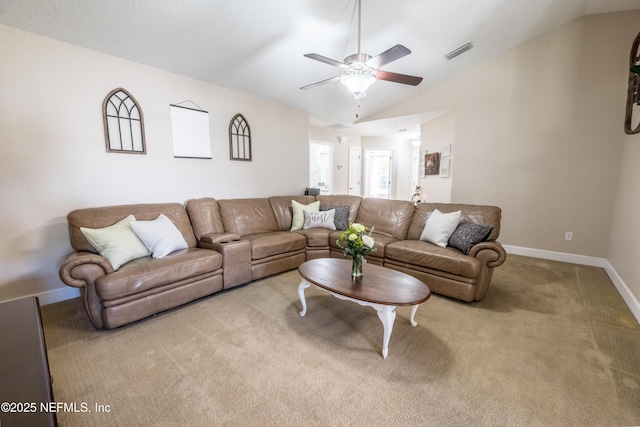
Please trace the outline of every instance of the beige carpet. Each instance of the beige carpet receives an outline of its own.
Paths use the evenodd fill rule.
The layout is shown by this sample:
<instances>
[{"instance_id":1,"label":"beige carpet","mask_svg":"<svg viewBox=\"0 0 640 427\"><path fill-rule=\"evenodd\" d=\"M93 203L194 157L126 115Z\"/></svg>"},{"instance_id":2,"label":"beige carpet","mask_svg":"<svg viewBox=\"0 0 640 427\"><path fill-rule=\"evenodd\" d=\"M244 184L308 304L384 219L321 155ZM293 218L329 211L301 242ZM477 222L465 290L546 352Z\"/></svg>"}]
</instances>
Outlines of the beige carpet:
<instances>
[{"instance_id":1,"label":"beige carpet","mask_svg":"<svg viewBox=\"0 0 640 427\"><path fill-rule=\"evenodd\" d=\"M87 403L92 413L58 413L60 426L365 426L468 425L483 426L616 426L640 424L640 327L602 269L515 256L510 256L505 265L495 270L492 286L481 303L463 303L435 295L418 309L415 329L408 324L410 308L399 308L386 361L381 357L382 325L373 309L342 301L312 287L307 290L308 314L301 319L297 288L300 278L294 271L252 283L112 331L94 331L77 299L43 307L43 317L56 401ZM109 412L95 413L95 404L108 405Z\"/></svg>"}]
</instances>

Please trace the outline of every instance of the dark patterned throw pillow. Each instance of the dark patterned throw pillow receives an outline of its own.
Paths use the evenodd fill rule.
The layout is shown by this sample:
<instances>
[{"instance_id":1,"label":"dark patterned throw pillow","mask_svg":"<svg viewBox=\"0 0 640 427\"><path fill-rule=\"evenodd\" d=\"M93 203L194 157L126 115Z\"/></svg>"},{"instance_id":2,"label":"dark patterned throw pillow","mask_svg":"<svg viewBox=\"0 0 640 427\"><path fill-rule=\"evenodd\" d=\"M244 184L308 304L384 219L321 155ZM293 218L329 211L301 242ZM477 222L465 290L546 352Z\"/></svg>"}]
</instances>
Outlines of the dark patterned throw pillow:
<instances>
[{"instance_id":1,"label":"dark patterned throw pillow","mask_svg":"<svg viewBox=\"0 0 640 427\"><path fill-rule=\"evenodd\" d=\"M336 207L328 205L320 206L320 211L325 211L335 209L334 222L337 230L346 230L350 224L348 222L350 210L349 206L344 206Z\"/></svg>"},{"instance_id":2,"label":"dark patterned throw pillow","mask_svg":"<svg viewBox=\"0 0 640 427\"><path fill-rule=\"evenodd\" d=\"M464 219L460 223L449 239L448 246L461 250L464 254L468 254L470 250L474 245L487 239L494 227L490 225L481 225L472 223Z\"/></svg>"}]
</instances>

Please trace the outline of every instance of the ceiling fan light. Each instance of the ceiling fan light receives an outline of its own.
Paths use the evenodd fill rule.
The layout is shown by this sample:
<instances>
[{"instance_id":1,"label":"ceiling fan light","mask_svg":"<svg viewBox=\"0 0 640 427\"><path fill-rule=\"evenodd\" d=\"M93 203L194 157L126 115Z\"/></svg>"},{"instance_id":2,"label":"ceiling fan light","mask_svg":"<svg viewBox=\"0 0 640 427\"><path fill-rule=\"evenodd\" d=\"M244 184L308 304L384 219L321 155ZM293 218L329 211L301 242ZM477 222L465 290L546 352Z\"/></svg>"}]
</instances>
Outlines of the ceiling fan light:
<instances>
[{"instance_id":1,"label":"ceiling fan light","mask_svg":"<svg viewBox=\"0 0 640 427\"><path fill-rule=\"evenodd\" d=\"M358 99L363 97L366 91L376 80L375 76L364 74L346 74L341 76L340 80L342 84L348 88L354 95Z\"/></svg>"}]
</instances>

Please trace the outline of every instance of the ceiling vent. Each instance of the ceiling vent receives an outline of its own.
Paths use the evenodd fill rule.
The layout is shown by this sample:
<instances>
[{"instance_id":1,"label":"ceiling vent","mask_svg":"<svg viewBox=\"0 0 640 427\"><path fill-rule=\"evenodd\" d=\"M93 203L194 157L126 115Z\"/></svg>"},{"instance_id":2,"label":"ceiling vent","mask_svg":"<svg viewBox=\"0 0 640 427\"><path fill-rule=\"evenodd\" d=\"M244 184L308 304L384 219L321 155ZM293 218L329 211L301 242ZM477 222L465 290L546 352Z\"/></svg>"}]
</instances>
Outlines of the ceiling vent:
<instances>
[{"instance_id":1,"label":"ceiling vent","mask_svg":"<svg viewBox=\"0 0 640 427\"><path fill-rule=\"evenodd\" d=\"M473 46L471 42L469 42L465 44L444 55L447 60L450 60L459 55L471 49Z\"/></svg>"}]
</instances>

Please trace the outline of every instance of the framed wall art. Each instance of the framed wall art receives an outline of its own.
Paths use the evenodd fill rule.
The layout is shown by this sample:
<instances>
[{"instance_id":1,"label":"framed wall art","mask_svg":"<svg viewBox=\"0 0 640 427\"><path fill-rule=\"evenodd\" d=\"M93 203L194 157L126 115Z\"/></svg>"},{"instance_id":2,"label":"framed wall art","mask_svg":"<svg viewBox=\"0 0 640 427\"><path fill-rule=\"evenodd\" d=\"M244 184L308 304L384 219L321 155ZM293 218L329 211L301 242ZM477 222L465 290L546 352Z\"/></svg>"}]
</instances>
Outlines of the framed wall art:
<instances>
[{"instance_id":1,"label":"framed wall art","mask_svg":"<svg viewBox=\"0 0 640 427\"><path fill-rule=\"evenodd\" d=\"M233 160L252 161L251 131L249 124L242 114L236 114L232 119L229 125L229 141L230 159Z\"/></svg>"},{"instance_id":2,"label":"framed wall art","mask_svg":"<svg viewBox=\"0 0 640 427\"><path fill-rule=\"evenodd\" d=\"M174 157L179 158L198 158L211 159L212 157L209 129L209 113L199 108L197 109L174 104L170 104L170 112L174 151Z\"/></svg>"},{"instance_id":3,"label":"framed wall art","mask_svg":"<svg viewBox=\"0 0 640 427\"><path fill-rule=\"evenodd\" d=\"M116 88L109 93L105 98L103 102L103 117L106 151L111 152L137 154L146 154L145 136L144 129L144 120L142 111L137 101L129 92L122 88Z\"/></svg>"},{"instance_id":4,"label":"framed wall art","mask_svg":"<svg viewBox=\"0 0 640 427\"><path fill-rule=\"evenodd\" d=\"M440 172L440 153L436 152L435 153L425 154L425 175L438 175Z\"/></svg>"}]
</instances>

